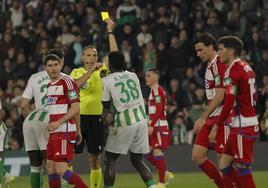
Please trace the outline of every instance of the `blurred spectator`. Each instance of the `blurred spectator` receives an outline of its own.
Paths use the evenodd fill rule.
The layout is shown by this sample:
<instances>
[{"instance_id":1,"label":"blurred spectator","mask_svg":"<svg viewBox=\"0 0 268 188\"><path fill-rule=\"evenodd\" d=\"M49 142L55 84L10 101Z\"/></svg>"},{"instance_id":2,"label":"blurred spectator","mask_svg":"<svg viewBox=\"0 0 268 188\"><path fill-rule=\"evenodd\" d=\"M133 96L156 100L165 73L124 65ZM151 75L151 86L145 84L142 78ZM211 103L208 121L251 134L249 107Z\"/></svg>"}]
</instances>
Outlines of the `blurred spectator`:
<instances>
[{"instance_id":1,"label":"blurred spectator","mask_svg":"<svg viewBox=\"0 0 268 188\"><path fill-rule=\"evenodd\" d=\"M116 14L116 17L118 21L118 25L120 25L129 24L134 25L140 17L140 7L135 4L135 0L123 0L123 3L118 6Z\"/></svg>"},{"instance_id":2,"label":"blurred spectator","mask_svg":"<svg viewBox=\"0 0 268 188\"><path fill-rule=\"evenodd\" d=\"M145 50L144 48L143 59L143 73L146 74L146 72L150 69L156 68L157 60L156 48L155 47L153 43L154 42L148 42L146 45Z\"/></svg>"},{"instance_id":3,"label":"blurred spectator","mask_svg":"<svg viewBox=\"0 0 268 188\"><path fill-rule=\"evenodd\" d=\"M175 118L172 131L172 143L173 145L184 144L186 143L186 135L187 133L186 126L185 124L182 116L177 115Z\"/></svg>"},{"instance_id":4,"label":"blurred spectator","mask_svg":"<svg viewBox=\"0 0 268 188\"><path fill-rule=\"evenodd\" d=\"M260 141L267 141L268 131L268 97L265 102L265 110L263 114L261 115L260 120Z\"/></svg>"},{"instance_id":5,"label":"blurred spectator","mask_svg":"<svg viewBox=\"0 0 268 188\"><path fill-rule=\"evenodd\" d=\"M149 31L149 26L144 22L140 24L140 28L141 32L140 33L139 32L137 36L138 46L141 47L145 46L146 44L147 43L151 41L152 41L152 35Z\"/></svg>"},{"instance_id":6,"label":"blurred spectator","mask_svg":"<svg viewBox=\"0 0 268 188\"><path fill-rule=\"evenodd\" d=\"M182 110L184 108L188 106L189 102L187 99L187 96L185 91L181 89L180 82L178 79L171 79L169 84L169 88L167 94L169 100L175 102L173 103L177 104L177 108L178 110Z\"/></svg>"},{"instance_id":7,"label":"blurred spectator","mask_svg":"<svg viewBox=\"0 0 268 188\"><path fill-rule=\"evenodd\" d=\"M12 7L10 9L11 15L10 17L12 22L13 28L15 28L22 25L23 21L23 8L21 2L17 0L13 0L12 3Z\"/></svg>"}]
</instances>

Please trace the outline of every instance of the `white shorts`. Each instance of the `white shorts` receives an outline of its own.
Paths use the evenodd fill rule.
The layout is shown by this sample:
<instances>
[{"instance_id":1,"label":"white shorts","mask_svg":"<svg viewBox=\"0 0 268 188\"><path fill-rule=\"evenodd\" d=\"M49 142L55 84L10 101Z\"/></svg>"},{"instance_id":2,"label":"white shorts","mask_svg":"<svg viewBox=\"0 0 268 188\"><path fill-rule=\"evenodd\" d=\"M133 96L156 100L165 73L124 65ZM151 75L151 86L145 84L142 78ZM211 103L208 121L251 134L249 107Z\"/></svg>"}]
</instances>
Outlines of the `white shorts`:
<instances>
[{"instance_id":1,"label":"white shorts","mask_svg":"<svg viewBox=\"0 0 268 188\"><path fill-rule=\"evenodd\" d=\"M5 132L1 132L0 135L0 152L3 152L4 150L4 142L6 134L6 130Z\"/></svg>"},{"instance_id":2,"label":"white shorts","mask_svg":"<svg viewBox=\"0 0 268 188\"><path fill-rule=\"evenodd\" d=\"M48 113L44 115L44 112L40 111L34 111L27 116L23 124L23 133L25 145L25 150L27 151L42 150L46 150L47 146L48 139L49 133L46 128L47 128L49 121L49 115ZM31 115L32 117L34 112L34 118L31 118Z\"/></svg>"},{"instance_id":3,"label":"white shorts","mask_svg":"<svg viewBox=\"0 0 268 188\"><path fill-rule=\"evenodd\" d=\"M129 126L121 127L117 128L113 128L108 137L105 149L106 151L119 154L127 154L129 150L134 153L139 153L144 154L149 153L148 132L148 123L146 119L139 122Z\"/></svg>"}]
</instances>

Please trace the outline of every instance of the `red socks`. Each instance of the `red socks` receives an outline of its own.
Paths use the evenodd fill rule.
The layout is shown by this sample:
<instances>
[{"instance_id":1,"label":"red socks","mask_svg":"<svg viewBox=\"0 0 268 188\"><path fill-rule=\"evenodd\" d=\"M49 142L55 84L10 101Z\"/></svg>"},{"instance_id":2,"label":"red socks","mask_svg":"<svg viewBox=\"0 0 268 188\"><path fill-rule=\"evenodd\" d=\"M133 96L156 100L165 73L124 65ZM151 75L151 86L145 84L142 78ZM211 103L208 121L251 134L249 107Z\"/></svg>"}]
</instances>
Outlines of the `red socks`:
<instances>
[{"instance_id":1,"label":"red socks","mask_svg":"<svg viewBox=\"0 0 268 188\"><path fill-rule=\"evenodd\" d=\"M50 188L60 188L61 187L61 183L60 176L57 174L50 174L52 175L48 175L49 185Z\"/></svg>"},{"instance_id":2,"label":"red socks","mask_svg":"<svg viewBox=\"0 0 268 188\"><path fill-rule=\"evenodd\" d=\"M81 179L81 178L69 170L66 170L63 176L63 180L64 179L70 184L75 185L75 188L88 188L88 187Z\"/></svg>"},{"instance_id":3,"label":"red socks","mask_svg":"<svg viewBox=\"0 0 268 188\"><path fill-rule=\"evenodd\" d=\"M165 156L153 156L152 154L148 154L145 156L148 161L155 166L158 171L159 178L159 182L161 183L165 183L165 179L166 167L166 163L164 157Z\"/></svg>"},{"instance_id":4,"label":"red socks","mask_svg":"<svg viewBox=\"0 0 268 188\"><path fill-rule=\"evenodd\" d=\"M203 163L204 164L199 165L199 168L211 179L212 179L217 186L218 188L222 188L224 187L223 183L223 179L218 169L211 161L207 160Z\"/></svg>"},{"instance_id":5,"label":"red socks","mask_svg":"<svg viewBox=\"0 0 268 188\"><path fill-rule=\"evenodd\" d=\"M236 170L236 169L233 168L232 165L229 165L229 166L221 170L223 174L223 177L224 187L227 188L240 187L239 184L238 174Z\"/></svg>"},{"instance_id":6,"label":"red socks","mask_svg":"<svg viewBox=\"0 0 268 188\"><path fill-rule=\"evenodd\" d=\"M245 169L239 168L238 171L238 176L239 174L238 178L239 182L241 188L256 188L256 186L252 175L252 171L249 169Z\"/></svg>"}]
</instances>

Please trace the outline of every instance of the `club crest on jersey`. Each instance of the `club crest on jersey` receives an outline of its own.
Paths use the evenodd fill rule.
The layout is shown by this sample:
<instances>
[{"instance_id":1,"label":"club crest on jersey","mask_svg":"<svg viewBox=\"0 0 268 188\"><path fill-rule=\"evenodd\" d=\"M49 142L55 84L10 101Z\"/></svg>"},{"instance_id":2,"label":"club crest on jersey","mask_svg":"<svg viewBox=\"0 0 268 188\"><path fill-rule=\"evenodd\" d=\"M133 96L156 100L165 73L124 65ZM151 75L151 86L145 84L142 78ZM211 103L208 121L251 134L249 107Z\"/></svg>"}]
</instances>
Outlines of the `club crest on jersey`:
<instances>
[{"instance_id":1,"label":"club crest on jersey","mask_svg":"<svg viewBox=\"0 0 268 188\"><path fill-rule=\"evenodd\" d=\"M78 98L78 96L75 90L72 90L68 92L68 96L70 100L73 100Z\"/></svg>"},{"instance_id":2,"label":"club crest on jersey","mask_svg":"<svg viewBox=\"0 0 268 188\"><path fill-rule=\"evenodd\" d=\"M47 104L50 105L56 104L57 98L58 97L54 97L48 96L47 100Z\"/></svg>"},{"instance_id":3,"label":"club crest on jersey","mask_svg":"<svg viewBox=\"0 0 268 188\"><path fill-rule=\"evenodd\" d=\"M215 75L215 79L214 77L215 81L215 85L220 85L220 76L219 75Z\"/></svg>"},{"instance_id":4,"label":"club crest on jersey","mask_svg":"<svg viewBox=\"0 0 268 188\"><path fill-rule=\"evenodd\" d=\"M229 76L228 78L225 78L224 81L224 86L231 85L232 84L232 80Z\"/></svg>"}]
</instances>

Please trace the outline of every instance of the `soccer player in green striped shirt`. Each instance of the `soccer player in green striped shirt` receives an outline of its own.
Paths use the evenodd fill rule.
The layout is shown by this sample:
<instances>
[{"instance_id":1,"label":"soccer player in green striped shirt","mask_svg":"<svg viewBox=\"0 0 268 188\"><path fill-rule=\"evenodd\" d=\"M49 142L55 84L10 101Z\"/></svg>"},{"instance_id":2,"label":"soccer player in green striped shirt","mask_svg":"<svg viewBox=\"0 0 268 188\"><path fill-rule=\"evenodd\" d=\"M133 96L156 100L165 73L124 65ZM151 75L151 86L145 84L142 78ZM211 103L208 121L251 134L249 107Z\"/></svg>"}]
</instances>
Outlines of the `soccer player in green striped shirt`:
<instances>
[{"instance_id":1,"label":"soccer player in green striped shirt","mask_svg":"<svg viewBox=\"0 0 268 188\"><path fill-rule=\"evenodd\" d=\"M4 142L6 134L7 127L6 126L3 120L4 120L4 110L2 108L1 99L0 102L0 188L3 186L8 186L8 184L12 182L14 179L14 177L9 174L9 173L5 171L4 166L3 158L4 156Z\"/></svg>"},{"instance_id":2,"label":"soccer player in green striped shirt","mask_svg":"<svg viewBox=\"0 0 268 188\"><path fill-rule=\"evenodd\" d=\"M111 52L108 57L109 61L109 68L112 73L103 79L103 85L102 102L105 109L109 109L111 101L112 101L115 111L115 120L114 127L111 126L105 149L106 163L104 171L104 188L112 188L115 180L115 164L121 153L122 154L127 154L130 150L130 159L132 164L140 174L147 187L151 188L155 188L156 186L153 180L152 175L149 169L145 164L143 160L143 154L149 153L148 134L148 124L143 97L140 86L139 80L136 74L125 70L125 62L123 54L119 52Z\"/></svg>"}]
</instances>

